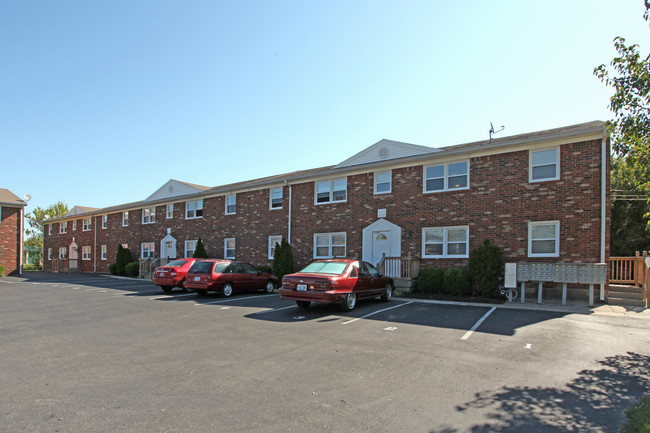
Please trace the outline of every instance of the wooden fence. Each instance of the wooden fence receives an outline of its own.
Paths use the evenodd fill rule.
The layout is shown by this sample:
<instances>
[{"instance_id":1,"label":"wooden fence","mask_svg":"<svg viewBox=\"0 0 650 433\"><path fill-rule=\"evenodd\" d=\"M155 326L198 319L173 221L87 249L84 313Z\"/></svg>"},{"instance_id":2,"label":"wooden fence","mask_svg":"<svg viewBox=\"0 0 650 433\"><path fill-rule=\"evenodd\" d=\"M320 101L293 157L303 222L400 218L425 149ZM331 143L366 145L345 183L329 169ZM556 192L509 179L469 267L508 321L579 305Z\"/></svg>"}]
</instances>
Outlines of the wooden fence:
<instances>
[{"instance_id":1,"label":"wooden fence","mask_svg":"<svg viewBox=\"0 0 650 433\"><path fill-rule=\"evenodd\" d=\"M412 279L418 277L420 266L420 259L416 257L383 257L378 266L379 271L383 274L392 278L407 279Z\"/></svg>"}]
</instances>

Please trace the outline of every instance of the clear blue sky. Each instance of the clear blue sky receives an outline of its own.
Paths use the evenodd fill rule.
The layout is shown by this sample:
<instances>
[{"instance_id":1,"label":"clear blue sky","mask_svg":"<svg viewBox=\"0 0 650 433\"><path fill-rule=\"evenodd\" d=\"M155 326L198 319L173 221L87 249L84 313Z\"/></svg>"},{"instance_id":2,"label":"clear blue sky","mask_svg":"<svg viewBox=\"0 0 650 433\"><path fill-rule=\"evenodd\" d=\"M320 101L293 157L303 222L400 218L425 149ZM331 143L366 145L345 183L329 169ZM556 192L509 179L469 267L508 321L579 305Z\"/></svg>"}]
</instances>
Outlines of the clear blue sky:
<instances>
[{"instance_id":1,"label":"clear blue sky","mask_svg":"<svg viewBox=\"0 0 650 433\"><path fill-rule=\"evenodd\" d=\"M20 195L33 195L26 212L61 201L73 205L104 207L144 199L171 178L211 186L338 163L384 138L438 148L488 138L489 122L506 127L499 137L612 117L607 107L612 91L592 75L593 68L614 58L613 38L619 35L641 46L642 53L647 53L650 30L643 18L643 0L464 1L460 2L394 0L262 1L104 1L4 1L0 8L0 186Z\"/></svg>"}]
</instances>

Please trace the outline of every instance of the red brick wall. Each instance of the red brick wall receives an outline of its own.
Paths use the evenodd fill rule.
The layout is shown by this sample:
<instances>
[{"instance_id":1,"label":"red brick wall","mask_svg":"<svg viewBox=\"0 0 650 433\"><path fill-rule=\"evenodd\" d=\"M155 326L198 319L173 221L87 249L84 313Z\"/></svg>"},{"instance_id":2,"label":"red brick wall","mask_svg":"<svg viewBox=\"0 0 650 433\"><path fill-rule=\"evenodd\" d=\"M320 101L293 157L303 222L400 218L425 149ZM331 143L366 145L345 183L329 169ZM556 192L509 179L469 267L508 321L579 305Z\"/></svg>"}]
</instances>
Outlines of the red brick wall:
<instances>
[{"instance_id":1,"label":"red brick wall","mask_svg":"<svg viewBox=\"0 0 650 433\"><path fill-rule=\"evenodd\" d=\"M5 275L20 272L20 217L21 209L12 207L2 206L0 213L0 265L5 267Z\"/></svg>"}]
</instances>

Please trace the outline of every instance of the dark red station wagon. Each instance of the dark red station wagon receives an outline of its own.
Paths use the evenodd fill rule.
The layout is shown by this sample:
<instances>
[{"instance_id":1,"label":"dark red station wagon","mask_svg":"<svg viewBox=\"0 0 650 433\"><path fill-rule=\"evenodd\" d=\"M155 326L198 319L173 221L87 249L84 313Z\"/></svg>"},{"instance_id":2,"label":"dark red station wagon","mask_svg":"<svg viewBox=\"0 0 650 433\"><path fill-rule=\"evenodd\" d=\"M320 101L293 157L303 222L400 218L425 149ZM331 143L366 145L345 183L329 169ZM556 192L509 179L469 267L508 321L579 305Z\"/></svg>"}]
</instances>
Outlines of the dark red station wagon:
<instances>
[{"instance_id":1,"label":"dark red station wagon","mask_svg":"<svg viewBox=\"0 0 650 433\"><path fill-rule=\"evenodd\" d=\"M208 291L217 291L227 298L235 291L263 290L266 293L272 293L277 285L278 279L274 275L258 271L254 266L248 263L229 260L208 259L198 261L192 266L187 274L184 286L185 288L196 292L201 296L206 295Z\"/></svg>"},{"instance_id":2,"label":"dark red station wagon","mask_svg":"<svg viewBox=\"0 0 650 433\"><path fill-rule=\"evenodd\" d=\"M169 293L174 287L179 287L183 288L183 284L188 271L197 259L193 258L185 258L181 259L175 260L166 265L155 268L152 277L153 284L160 286L165 293Z\"/></svg>"},{"instance_id":3,"label":"dark red station wagon","mask_svg":"<svg viewBox=\"0 0 650 433\"><path fill-rule=\"evenodd\" d=\"M297 273L285 275L282 280L282 286L279 291L280 295L283 299L295 300L299 308L307 308L311 302L330 303L339 303L342 310L347 311L354 309L358 299L378 297L387 302L391 299L394 283L392 278L384 276L371 264L363 261L344 259L332 259L315 261Z\"/></svg>"}]
</instances>

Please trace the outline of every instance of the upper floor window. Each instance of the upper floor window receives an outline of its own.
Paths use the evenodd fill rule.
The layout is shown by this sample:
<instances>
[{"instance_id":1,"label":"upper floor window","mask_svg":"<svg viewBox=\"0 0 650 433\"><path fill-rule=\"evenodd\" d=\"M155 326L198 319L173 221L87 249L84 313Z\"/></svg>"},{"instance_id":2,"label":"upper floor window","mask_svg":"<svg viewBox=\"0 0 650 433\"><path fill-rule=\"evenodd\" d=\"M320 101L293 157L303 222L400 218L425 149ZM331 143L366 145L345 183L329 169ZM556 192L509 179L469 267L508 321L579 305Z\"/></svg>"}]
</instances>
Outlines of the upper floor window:
<instances>
[{"instance_id":1,"label":"upper floor window","mask_svg":"<svg viewBox=\"0 0 650 433\"><path fill-rule=\"evenodd\" d=\"M236 194L234 194L226 196L225 203L225 214L229 215L230 214L235 214L236 212Z\"/></svg>"},{"instance_id":2,"label":"upper floor window","mask_svg":"<svg viewBox=\"0 0 650 433\"><path fill-rule=\"evenodd\" d=\"M124 211L123 213L122 211L122 226L125 227L129 225L129 213L128 211Z\"/></svg>"},{"instance_id":3,"label":"upper floor window","mask_svg":"<svg viewBox=\"0 0 650 433\"><path fill-rule=\"evenodd\" d=\"M375 173L374 178L374 194L381 194L390 193L392 189L392 176L390 171L385 172Z\"/></svg>"},{"instance_id":4,"label":"upper floor window","mask_svg":"<svg viewBox=\"0 0 650 433\"><path fill-rule=\"evenodd\" d=\"M63 234L67 233L67 222L61 222L60 224L60 228L59 233L62 234Z\"/></svg>"},{"instance_id":5,"label":"upper floor window","mask_svg":"<svg viewBox=\"0 0 650 433\"><path fill-rule=\"evenodd\" d=\"M48 235L52 235L52 226L54 225L50 224L48 226Z\"/></svg>"},{"instance_id":6,"label":"upper floor window","mask_svg":"<svg viewBox=\"0 0 650 433\"><path fill-rule=\"evenodd\" d=\"M151 207L147 208L143 208L142 213L142 223L145 224L150 224L155 222L155 207Z\"/></svg>"},{"instance_id":7,"label":"upper floor window","mask_svg":"<svg viewBox=\"0 0 650 433\"><path fill-rule=\"evenodd\" d=\"M530 182L535 182L557 180L560 178L559 171L559 147L550 149L535 151L530 151L529 155L530 167L530 171L529 178Z\"/></svg>"},{"instance_id":8,"label":"upper floor window","mask_svg":"<svg viewBox=\"0 0 650 433\"><path fill-rule=\"evenodd\" d=\"M147 258L154 257L155 251L155 243L153 242L146 242L141 244L141 258Z\"/></svg>"},{"instance_id":9,"label":"upper floor window","mask_svg":"<svg viewBox=\"0 0 650 433\"><path fill-rule=\"evenodd\" d=\"M72 230L75 231L77 230L77 220L74 220L73 223Z\"/></svg>"},{"instance_id":10,"label":"upper floor window","mask_svg":"<svg viewBox=\"0 0 650 433\"><path fill-rule=\"evenodd\" d=\"M545 222L530 222L528 228L528 257L559 257L559 221L547 221Z\"/></svg>"},{"instance_id":11,"label":"upper floor window","mask_svg":"<svg viewBox=\"0 0 650 433\"><path fill-rule=\"evenodd\" d=\"M276 245L276 244L280 244L282 241L282 236L277 236L273 235L275 236L269 236L268 239L268 259L272 260L273 258L274 260L274 256Z\"/></svg>"},{"instance_id":12,"label":"upper floor window","mask_svg":"<svg viewBox=\"0 0 650 433\"><path fill-rule=\"evenodd\" d=\"M224 258L229 259L235 259L235 247L236 245L235 238L226 238L224 241Z\"/></svg>"},{"instance_id":13,"label":"upper floor window","mask_svg":"<svg viewBox=\"0 0 650 433\"><path fill-rule=\"evenodd\" d=\"M424 193L433 192L465 189L469 188L469 161L458 162L425 167Z\"/></svg>"},{"instance_id":14,"label":"upper floor window","mask_svg":"<svg viewBox=\"0 0 650 433\"><path fill-rule=\"evenodd\" d=\"M203 212L203 200L198 200L194 201L189 201L185 203L185 218L187 219L202 218Z\"/></svg>"},{"instance_id":15,"label":"upper floor window","mask_svg":"<svg viewBox=\"0 0 650 433\"><path fill-rule=\"evenodd\" d=\"M281 209L283 206L283 188L281 187L279 188L274 188L270 189L270 209Z\"/></svg>"},{"instance_id":16,"label":"upper floor window","mask_svg":"<svg viewBox=\"0 0 650 433\"><path fill-rule=\"evenodd\" d=\"M334 179L318 182L316 182L316 204L324 203L345 202L347 199L347 178L342 178L338 179Z\"/></svg>"},{"instance_id":17,"label":"upper floor window","mask_svg":"<svg viewBox=\"0 0 650 433\"><path fill-rule=\"evenodd\" d=\"M468 257L469 227L442 227L440 228L423 228L422 257L431 258L440 258L455 257L464 258Z\"/></svg>"},{"instance_id":18,"label":"upper floor window","mask_svg":"<svg viewBox=\"0 0 650 433\"><path fill-rule=\"evenodd\" d=\"M92 226L92 219L90 218L84 218L82 222L82 231L90 231Z\"/></svg>"},{"instance_id":19,"label":"upper floor window","mask_svg":"<svg viewBox=\"0 0 650 433\"><path fill-rule=\"evenodd\" d=\"M174 204L167 204L166 207L166 219L172 219L173 217Z\"/></svg>"},{"instance_id":20,"label":"upper floor window","mask_svg":"<svg viewBox=\"0 0 650 433\"><path fill-rule=\"evenodd\" d=\"M102 215L102 229L106 229L107 227L107 220L108 216L106 215Z\"/></svg>"},{"instance_id":21,"label":"upper floor window","mask_svg":"<svg viewBox=\"0 0 650 433\"><path fill-rule=\"evenodd\" d=\"M339 233L332 233L314 234L314 258L323 258L346 257L346 232L341 232Z\"/></svg>"}]
</instances>

